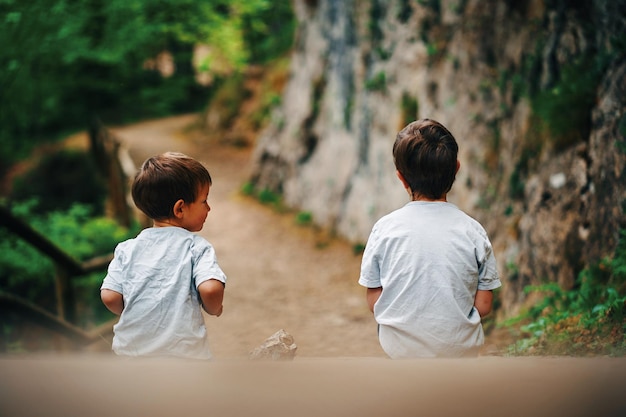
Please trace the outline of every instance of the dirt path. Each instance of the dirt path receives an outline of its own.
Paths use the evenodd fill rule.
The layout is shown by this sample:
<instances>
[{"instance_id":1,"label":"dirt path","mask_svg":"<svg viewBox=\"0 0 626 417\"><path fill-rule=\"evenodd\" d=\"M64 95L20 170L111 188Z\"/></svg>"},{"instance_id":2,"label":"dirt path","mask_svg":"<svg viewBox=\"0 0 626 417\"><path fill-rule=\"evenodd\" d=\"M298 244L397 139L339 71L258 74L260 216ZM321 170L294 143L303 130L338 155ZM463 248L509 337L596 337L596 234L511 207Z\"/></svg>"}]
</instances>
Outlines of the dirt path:
<instances>
[{"instance_id":1,"label":"dirt path","mask_svg":"<svg viewBox=\"0 0 626 417\"><path fill-rule=\"evenodd\" d=\"M278 330L283 329L293 336L298 347L297 356L317 357L370 356L385 356L377 343L375 323L364 302L364 290L357 284L360 256L354 255L350 244L339 240L329 240L311 228L296 225L294 214L281 214L238 192L247 179L251 149L243 149L217 143L205 143L200 133L190 127L196 122L196 116L181 116L141 123L112 130L128 148L131 156L138 166L146 157L168 150L184 152L202 161L208 167L214 182L208 199L212 209L201 233L215 246L219 262L228 277L223 316L219 318L209 317L207 323L212 350L216 357L243 357Z\"/></svg>"}]
</instances>

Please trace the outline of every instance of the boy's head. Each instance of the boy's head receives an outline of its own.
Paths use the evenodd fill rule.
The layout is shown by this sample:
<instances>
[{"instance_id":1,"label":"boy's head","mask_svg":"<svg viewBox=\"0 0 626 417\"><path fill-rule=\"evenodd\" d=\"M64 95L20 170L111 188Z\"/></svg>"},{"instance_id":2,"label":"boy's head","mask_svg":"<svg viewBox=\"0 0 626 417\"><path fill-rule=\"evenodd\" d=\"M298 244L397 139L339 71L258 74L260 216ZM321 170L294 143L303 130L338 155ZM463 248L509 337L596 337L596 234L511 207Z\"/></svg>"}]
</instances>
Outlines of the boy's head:
<instances>
[{"instance_id":1,"label":"boy's head","mask_svg":"<svg viewBox=\"0 0 626 417\"><path fill-rule=\"evenodd\" d=\"M442 198L452 187L458 168L458 146L452 134L440 123L430 119L423 119L412 122L398 133L393 148L394 161L397 171L401 174L414 197L419 196L434 200Z\"/></svg>"},{"instance_id":2,"label":"boy's head","mask_svg":"<svg viewBox=\"0 0 626 417\"><path fill-rule=\"evenodd\" d=\"M132 184L132 197L137 207L149 217L155 220L162 220L174 217L173 209L176 202L181 199L186 203L190 204L195 201L202 187L213 183L208 171L201 163L190 157L181 153L167 152L148 159L143 163Z\"/></svg>"}]
</instances>

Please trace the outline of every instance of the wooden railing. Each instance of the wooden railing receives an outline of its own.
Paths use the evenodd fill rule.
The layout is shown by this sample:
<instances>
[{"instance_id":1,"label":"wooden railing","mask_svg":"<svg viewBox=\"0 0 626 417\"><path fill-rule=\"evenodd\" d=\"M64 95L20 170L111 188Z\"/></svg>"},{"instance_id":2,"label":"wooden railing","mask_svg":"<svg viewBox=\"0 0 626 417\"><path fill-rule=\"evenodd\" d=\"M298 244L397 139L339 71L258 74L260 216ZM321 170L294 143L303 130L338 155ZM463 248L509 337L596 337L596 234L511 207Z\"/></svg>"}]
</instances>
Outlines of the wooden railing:
<instances>
[{"instance_id":1,"label":"wooden railing","mask_svg":"<svg viewBox=\"0 0 626 417\"><path fill-rule=\"evenodd\" d=\"M96 271L104 270L112 258L112 254L82 262L76 260L20 219L14 216L8 208L0 205L0 227L4 227L27 242L53 261L55 265L56 316L28 301L17 296L0 291L0 311L9 310L16 312L21 316L48 328L80 344L85 345L112 335L112 328L117 319L104 324L90 332L85 332L76 326L76 301L72 282L74 278ZM126 149L122 146L120 140L107 129L97 118L93 118L88 129L89 147L100 171L108 186L108 208L113 218L122 226L129 226L135 217L134 212L128 205L128 188L127 179L134 175L135 168Z\"/></svg>"},{"instance_id":2,"label":"wooden railing","mask_svg":"<svg viewBox=\"0 0 626 417\"><path fill-rule=\"evenodd\" d=\"M57 311L55 315L20 297L0 291L0 310L12 311L27 319L68 338L79 345L87 345L100 340L104 336L112 333L112 327L117 319L103 325L94 331L88 333L76 326L76 300L72 281L75 278L92 272L105 270L112 258L112 254L94 258L85 262L79 262L65 252L21 219L13 215L8 208L0 205L0 225L30 244L52 260L55 265L55 287Z\"/></svg>"}]
</instances>

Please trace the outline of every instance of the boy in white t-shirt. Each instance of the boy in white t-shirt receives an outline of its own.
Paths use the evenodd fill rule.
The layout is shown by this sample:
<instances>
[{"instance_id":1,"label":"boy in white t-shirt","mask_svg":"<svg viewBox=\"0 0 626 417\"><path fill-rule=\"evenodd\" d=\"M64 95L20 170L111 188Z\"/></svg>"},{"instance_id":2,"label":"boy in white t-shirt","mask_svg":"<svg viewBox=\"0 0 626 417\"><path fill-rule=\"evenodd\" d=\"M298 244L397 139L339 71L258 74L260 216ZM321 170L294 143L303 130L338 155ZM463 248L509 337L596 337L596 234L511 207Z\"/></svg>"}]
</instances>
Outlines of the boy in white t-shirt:
<instances>
[{"instance_id":1,"label":"boy in white t-shirt","mask_svg":"<svg viewBox=\"0 0 626 417\"><path fill-rule=\"evenodd\" d=\"M212 245L202 237L194 233L201 230L210 209L207 199L212 182L209 172L199 161L179 153L169 152L145 160L132 185L132 197L137 207L153 220L153 227L145 229L135 238L121 243L117 246L101 288L101 298L106 307L121 318L114 327L113 351L123 356L157 356L211 359L202 308L210 315L221 316L226 277L218 264Z\"/></svg>"},{"instance_id":2,"label":"boy in white t-shirt","mask_svg":"<svg viewBox=\"0 0 626 417\"><path fill-rule=\"evenodd\" d=\"M475 220L447 201L446 197L453 184L460 164L457 158L458 146L454 137L444 126L434 120L422 119L411 123L398 133L392 150L398 177L410 196L411 202L378 220L372 230L363 255L359 284L367 288L366 297L368 305L379 325L379 340L384 351L392 358L441 357L455 357L476 356L485 339L480 318L491 312L493 296L492 290L501 286L492 247L484 228Z\"/></svg>"}]
</instances>

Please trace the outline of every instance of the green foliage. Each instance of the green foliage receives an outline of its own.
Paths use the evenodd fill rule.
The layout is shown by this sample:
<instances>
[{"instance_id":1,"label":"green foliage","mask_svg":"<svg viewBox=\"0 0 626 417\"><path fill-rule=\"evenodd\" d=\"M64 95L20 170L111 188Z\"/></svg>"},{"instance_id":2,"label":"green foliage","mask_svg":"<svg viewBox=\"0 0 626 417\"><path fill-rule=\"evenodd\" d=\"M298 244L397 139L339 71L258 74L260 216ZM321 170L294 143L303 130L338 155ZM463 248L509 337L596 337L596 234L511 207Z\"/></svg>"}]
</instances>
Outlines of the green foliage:
<instances>
[{"instance_id":1,"label":"green foliage","mask_svg":"<svg viewBox=\"0 0 626 417\"><path fill-rule=\"evenodd\" d=\"M417 98L413 97L406 92L403 92L401 106L403 117L403 125L405 126L414 121L418 118L419 112L419 106Z\"/></svg>"},{"instance_id":2,"label":"green foliage","mask_svg":"<svg viewBox=\"0 0 626 417\"><path fill-rule=\"evenodd\" d=\"M433 11L439 16L441 13L441 1L439 0L418 0L417 3L425 7L429 8Z\"/></svg>"},{"instance_id":3,"label":"green foliage","mask_svg":"<svg viewBox=\"0 0 626 417\"><path fill-rule=\"evenodd\" d=\"M429 57L433 57L436 56L439 51L437 45L434 43L427 43L426 47L427 49L427 54Z\"/></svg>"},{"instance_id":4,"label":"green foliage","mask_svg":"<svg viewBox=\"0 0 626 417\"><path fill-rule=\"evenodd\" d=\"M613 283L622 285L622 291L626 285L626 230L620 230L620 237L613 259L609 261L611 269L612 275Z\"/></svg>"},{"instance_id":5,"label":"green foliage","mask_svg":"<svg viewBox=\"0 0 626 417\"><path fill-rule=\"evenodd\" d=\"M116 244L137 234L139 226L129 230L118 225L112 220L101 217L94 217L90 207L80 204L75 204L66 211L57 211L42 215L35 214L32 201L12 206L13 214L23 219L39 232L76 259L82 261L101 255L112 253ZM54 286L55 269L52 261L27 243L4 228L0 228L0 288L4 291L15 294L52 311L55 305ZM82 292L77 295L84 309L91 311L91 307L100 304L96 296L105 272L79 278L76 282Z\"/></svg>"},{"instance_id":6,"label":"green foliage","mask_svg":"<svg viewBox=\"0 0 626 417\"><path fill-rule=\"evenodd\" d=\"M92 209L88 206L81 204L74 204L66 211L53 212L44 217L35 217L30 220L30 224L71 255L77 259L83 261L96 256L111 253L117 243L135 235L138 231L138 225L132 230L128 230L118 225L111 219L103 217L93 217Z\"/></svg>"},{"instance_id":7,"label":"green foliage","mask_svg":"<svg viewBox=\"0 0 626 417\"><path fill-rule=\"evenodd\" d=\"M41 213L57 210L68 210L75 203L86 204L93 208L94 214L99 215L104 214L104 203L107 191L104 180L98 170L93 159L88 153L81 151L61 151L43 157L41 161L29 171L15 180L11 197L15 200L22 201L34 199L38 201L36 209Z\"/></svg>"},{"instance_id":8,"label":"green foliage","mask_svg":"<svg viewBox=\"0 0 626 417\"><path fill-rule=\"evenodd\" d=\"M27 243L11 234L5 228L0 228L0 287L2 291L13 293L29 300L40 303L43 308L54 309L54 266L52 262Z\"/></svg>"},{"instance_id":9,"label":"green foliage","mask_svg":"<svg viewBox=\"0 0 626 417\"><path fill-rule=\"evenodd\" d=\"M382 71L380 71L370 79L366 80L365 84L365 88L369 91L385 91L387 83L386 74Z\"/></svg>"},{"instance_id":10,"label":"green foliage","mask_svg":"<svg viewBox=\"0 0 626 417\"><path fill-rule=\"evenodd\" d=\"M616 139L616 146L619 152L623 154L626 154L626 114L623 114L619 121L618 127L618 131L620 136Z\"/></svg>"},{"instance_id":11,"label":"green foliage","mask_svg":"<svg viewBox=\"0 0 626 417\"><path fill-rule=\"evenodd\" d=\"M267 188L263 188L258 192L257 197L261 203L270 205L279 206L281 202L281 198L280 195L274 192Z\"/></svg>"},{"instance_id":12,"label":"green foliage","mask_svg":"<svg viewBox=\"0 0 626 417\"><path fill-rule=\"evenodd\" d=\"M535 114L539 116L544 125L540 128L548 131L552 141L558 149L563 149L588 137L590 129L591 117L591 110L595 103L596 90L599 82L599 66L594 66L594 60L585 57L570 66L561 69L560 79L550 88L539 92L532 97L531 105Z\"/></svg>"},{"instance_id":13,"label":"green foliage","mask_svg":"<svg viewBox=\"0 0 626 417\"><path fill-rule=\"evenodd\" d=\"M410 0L401 0L399 7L398 5L397 18L400 23L406 23L411 17L413 13Z\"/></svg>"},{"instance_id":14,"label":"green foliage","mask_svg":"<svg viewBox=\"0 0 626 417\"><path fill-rule=\"evenodd\" d=\"M253 196L255 192L254 184L250 182L247 182L242 185L241 190L242 194L243 194L247 196Z\"/></svg>"},{"instance_id":15,"label":"green foliage","mask_svg":"<svg viewBox=\"0 0 626 417\"><path fill-rule=\"evenodd\" d=\"M272 206L276 209L280 211L286 210L282 203L282 197L277 193L269 189L270 188L257 189L253 183L247 181L241 188L242 194L258 199L259 202L263 204Z\"/></svg>"},{"instance_id":16,"label":"green foliage","mask_svg":"<svg viewBox=\"0 0 626 417\"><path fill-rule=\"evenodd\" d=\"M353 244L352 248L354 255L358 255L362 254L365 249L366 244L358 242L360 243L357 243Z\"/></svg>"},{"instance_id":17,"label":"green foliage","mask_svg":"<svg viewBox=\"0 0 626 417\"><path fill-rule=\"evenodd\" d=\"M249 62L255 64L265 64L284 55L292 47L296 25L296 20L292 8L291 2L282 1L272 3L271 7L260 8L253 13L244 15L242 21L243 35L246 48L249 52Z\"/></svg>"},{"instance_id":18,"label":"green foliage","mask_svg":"<svg viewBox=\"0 0 626 417\"><path fill-rule=\"evenodd\" d=\"M247 91L243 86L244 79L239 73L237 75L221 80L215 91L215 95L211 99L211 105L220 115L220 120L218 128L225 130L230 126L238 114L241 104L247 97Z\"/></svg>"},{"instance_id":19,"label":"green foliage","mask_svg":"<svg viewBox=\"0 0 626 417\"><path fill-rule=\"evenodd\" d=\"M382 29L380 26L380 22L382 22L385 16L385 8L382 3L378 0L372 0L370 4L368 26L370 38L372 43L375 44L379 43L384 37Z\"/></svg>"},{"instance_id":20,"label":"green foliage","mask_svg":"<svg viewBox=\"0 0 626 417\"><path fill-rule=\"evenodd\" d=\"M272 110L280 106L282 100L282 96L276 92L268 92L263 95L260 107L255 112L251 114L251 120L253 123L254 128L258 129L262 128L265 124L269 122Z\"/></svg>"},{"instance_id":21,"label":"green foliage","mask_svg":"<svg viewBox=\"0 0 626 417\"><path fill-rule=\"evenodd\" d=\"M375 48L375 52L378 57L383 61L389 60L393 54L393 50L391 49L386 49L380 46L379 46Z\"/></svg>"},{"instance_id":22,"label":"green foliage","mask_svg":"<svg viewBox=\"0 0 626 417\"><path fill-rule=\"evenodd\" d=\"M91 118L97 115L107 123L115 123L197 109L206 101L206 89L196 85L191 59L195 44L209 44L212 53L201 66L205 71L218 76L242 68L250 56L244 40L244 31L250 36L250 30L269 9L268 0L163 0L159 1L95 0L14 1L4 0L0 2L0 86L0 172L5 170L9 163L25 156L35 142L52 139L68 131L84 128ZM170 77L146 66L164 51L168 51L174 59L175 71Z\"/></svg>"},{"instance_id":23,"label":"green foliage","mask_svg":"<svg viewBox=\"0 0 626 417\"><path fill-rule=\"evenodd\" d=\"M524 323L520 328L524 335L516 344L510 347L511 354L562 354L585 355L589 354L626 355L626 231L622 230L620 241L612 259L606 259L582 271L577 281L577 286L571 290L564 290L556 283L551 283L527 287L524 291L544 294L543 299L525 313L506 322L506 327Z\"/></svg>"},{"instance_id":24,"label":"green foliage","mask_svg":"<svg viewBox=\"0 0 626 417\"><path fill-rule=\"evenodd\" d=\"M296 224L300 225L301 226L307 226L312 224L313 220L313 216L311 212L305 211L301 211L296 214L296 219L295 217Z\"/></svg>"},{"instance_id":25,"label":"green foliage","mask_svg":"<svg viewBox=\"0 0 626 417\"><path fill-rule=\"evenodd\" d=\"M347 130L350 131L352 127L354 106L355 104L355 77L352 75L347 78L347 89L346 93L347 97L344 103L343 114L344 125Z\"/></svg>"}]
</instances>

